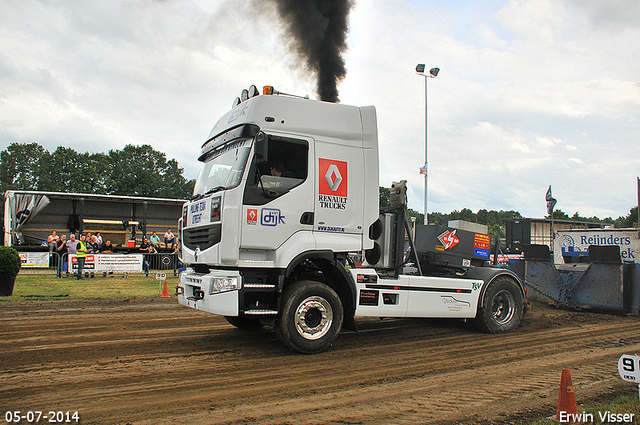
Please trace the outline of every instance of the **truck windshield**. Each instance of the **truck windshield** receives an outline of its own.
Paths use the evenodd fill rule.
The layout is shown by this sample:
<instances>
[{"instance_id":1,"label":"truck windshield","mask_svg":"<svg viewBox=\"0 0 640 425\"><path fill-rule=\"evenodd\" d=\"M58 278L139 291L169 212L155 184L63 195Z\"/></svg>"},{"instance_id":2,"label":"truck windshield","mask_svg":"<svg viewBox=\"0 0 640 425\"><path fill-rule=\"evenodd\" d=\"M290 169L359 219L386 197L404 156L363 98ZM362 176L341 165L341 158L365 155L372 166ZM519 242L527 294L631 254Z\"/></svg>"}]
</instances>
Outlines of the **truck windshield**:
<instances>
[{"instance_id":1,"label":"truck windshield","mask_svg":"<svg viewBox=\"0 0 640 425\"><path fill-rule=\"evenodd\" d=\"M200 196L220 190L228 189L238 186L241 180L244 170L252 145L252 139L235 139L224 144L214 149L206 155L203 161L204 163L197 178L194 189L193 196Z\"/></svg>"}]
</instances>

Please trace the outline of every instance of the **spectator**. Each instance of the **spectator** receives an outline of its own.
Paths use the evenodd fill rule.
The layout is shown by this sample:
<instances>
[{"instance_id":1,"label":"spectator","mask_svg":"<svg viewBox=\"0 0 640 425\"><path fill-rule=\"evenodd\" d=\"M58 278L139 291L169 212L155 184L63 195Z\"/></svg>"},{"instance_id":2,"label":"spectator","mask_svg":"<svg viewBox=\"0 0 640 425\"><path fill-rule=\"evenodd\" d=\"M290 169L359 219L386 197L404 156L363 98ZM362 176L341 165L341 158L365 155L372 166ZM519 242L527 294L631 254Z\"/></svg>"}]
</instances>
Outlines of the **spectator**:
<instances>
[{"instance_id":1,"label":"spectator","mask_svg":"<svg viewBox=\"0 0 640 425\"><path fill-rule=\"evenodd\" d=\"M103 239L100 232L96 232L96 238L97 242L101 247L103 243Z\"/></svg>"},{"instance_id":2,"label":"spectator","mask_svg":"<svg viewBox=\"0 0 640 425\"><path fill-rule=\"evenodd\" d=\"M88 239L87 246L88 252L92 253L96 253L100 252L101 245L97 242L97 236L93 235L95 236L91 236L90 242Z\"/></svg>"},{"instance_id":3,"label":"spectator","mask_svg":"<svg viewBox=\"0 0 640 425\"><path fill-rule=\"evenodd\" d=\"M152 235L149 239L151 243L152 244L153 244L156 249L159 248L160 248L160 237L156 234L158 233L154 231Z\"/></svg>"},{"instance_id":4,"label":"spectator","mask_svg":"<svg viewBox=\"0 0 640 425\"><path fill-rule=\"evenodd\" d=\"M79 240L76 245L76 255L78 267L77 280L82 279L82 273L84 266L87 250L85 243L86 239L86 235L81 235Z\"/></svg>"},{"instance_id":5,"label":"spectator","mask_svg":"<svg viewBox=\"0 0 640 425\"><path fill-rule=\"evenodd\" d=\"M77 254L77 241L74 233L71 233L69 239L66 244L67 244L67 246L68 258L69 258L73 255ZM72 264L73 263L69 262L67 270L67 276L70 276L69 275L72 270Z\"/></svg>"},{"instance_id":6,"label":"spectator","mask_svg":"<svg viewBox=\"0 0 640 425\"><path fill-rule=\"evenodd\" d=\"M61 255L67 252L67 246L66 235L62 234L56 243L56 252L57 252Z\"/></svg>"},{"instance_id":7,"label":"spectator","mask_svg":"<svg viewBox=\"0 0 640 425\"><path fill-rule=\"evenodd\" d=\"M143 266L145 273L146 277L148 277L150 267L151 255L156 253L154 246L150 243L148 239L145 237L139 248L140 252L149 253L143 257Z\"/></svg>"},{"instance_id":8,"label":"spectator","mask_svg":"<svg viewBox=\"0 0 640 425\"><path fill-rule=\"evenodd\" d=\"M66 237L63 233L56 244L56 250L58 257L57 277L60 278L62 277L63 265L68 257L64 254L67 254L67 244Z\"/></svg>"},{"instance_id":9,"label":"spectator","mask_svg":"<svg viewBox=\"0 0 640 425\"><path fill-rule=\"evenodd\" d=\"M88 231L84 241L86 249L86 253L91 254L97 254L100 249L100 245L97 243L95 235L87 236L92 234ZM89 276L94 279L95 275L93 269L89 272L85 272L85 276ZM95 268L95 262L94 265Z\"/></svg>"},{"instance_id":10,"label":"spectator","mask_svg":"<svg viewBox=\"0 0 640 425\"><path fill-rule=\"evenodd\" d=\"M172 233L170 228L168 228L166 233L164 235L164 240L165 246L168 248L171 244L172 249L175 245L175 235Z\"/></svg>"},{"instance_id":11,"label":"spectator","mask_svg":"<svg viewBox=\"0 0 640 425\"><path fill-rule=\"evenodd\" d=\"M149 239L145 237L139 248L141 252L156 253L155 247L150 243Z\"/></svg>"},{"instance_id":12,"label":"spectator","mask_svg":"<svg viewBox=\"0 0 640 425\"><path fill-rule=\"evenodd\" d=\"M56 245L59 240L59 238L57 235L55 230L53 230L51 234L48 236L47 241L50 253L51 252L55 252L56 250Z\"/></svg>"},{"instance_id":13,"label":"spectator","mask_svg":"<svg viewBox=\"0 0 640 425\"><path fill-rule=\"evenodd\" d=\"M76 254L76 245L77 243L74 232L70 234L70 239L66 242L67 246L67 252L70 254Z\"/></svg>"},{"instance_id":14,"label":"spectator","mask_svg":"<svg viewBox=\"0 0 640 425\"><path fill-rule=\"evenodd\" d=\"M100 247L100 251L98 251L102 254L112 254L113 252L113 248L114 248L110 241L111 240L106 240ZM107 271L103 271L103 276L106 277L107 275ZM112 276L113 272L111 269L109 272L108 270L108 274Z\"/></svg>"},{"instance_id":15,"label":"spectator","mask_svg":"<svg viewBox=\"0 0 640 425\"><path fill-rule=\"evenodd\" d=\"M173 254L175 255L174 262L174 276L178 276L178 271L180 268L182 264L180 261L179 256L179 241L176 241L176 245L174 249Z\"/></svg>"},{"instance_id":16,"label":"spectator","mask_svg":"<svg viewBox=\"0 0 640 425\"><path fill-rule=\"evenodd\" d=\"M109 254L113 253L113 246L110 241L111 240L107 240L102 245L100 249L100 253Z\"/></svg>"}]
</instances>

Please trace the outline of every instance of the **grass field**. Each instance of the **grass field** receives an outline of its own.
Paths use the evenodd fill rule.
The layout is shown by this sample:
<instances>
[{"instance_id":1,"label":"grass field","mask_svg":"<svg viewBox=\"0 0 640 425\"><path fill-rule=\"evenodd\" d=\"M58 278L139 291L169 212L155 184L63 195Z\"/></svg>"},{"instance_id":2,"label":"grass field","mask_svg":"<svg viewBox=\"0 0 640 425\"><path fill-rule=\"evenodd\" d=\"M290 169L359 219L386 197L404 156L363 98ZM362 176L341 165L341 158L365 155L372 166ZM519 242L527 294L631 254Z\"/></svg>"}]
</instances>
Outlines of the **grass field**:
<instances>
[{"instance_id":1,"label":"grass field","mask_svg":"<svg viewBox=\"0 0 640 425\"><path fill-rule=\"evenodd\" d=\"M143 275L130 275L126 278L121 275L109 275L105 277L101 274L97 275L93 278L85 278L79 281L74 276L59 279L52 275L19 274L16 279L13 295L6 297L0 297L0 302L52 299L118 299L160 297L164 281L155 279L155 273L147 277ZM167 272L166 279L169 295L173 297L178 278Z\"/></svg>"}]
</instances>

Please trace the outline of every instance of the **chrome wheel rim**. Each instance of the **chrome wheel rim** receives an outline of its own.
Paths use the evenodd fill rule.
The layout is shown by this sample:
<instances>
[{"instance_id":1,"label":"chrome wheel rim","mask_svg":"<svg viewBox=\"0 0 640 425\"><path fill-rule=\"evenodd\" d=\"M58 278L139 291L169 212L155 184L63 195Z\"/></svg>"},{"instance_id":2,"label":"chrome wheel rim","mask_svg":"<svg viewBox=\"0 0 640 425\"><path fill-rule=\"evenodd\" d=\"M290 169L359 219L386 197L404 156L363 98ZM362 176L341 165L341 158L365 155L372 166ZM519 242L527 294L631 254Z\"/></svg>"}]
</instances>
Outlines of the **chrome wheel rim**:
<instances>
[{"instance_id":1,"label":"chrome wheel rim","mask_svg":"<svg viewBox=\"0 0 640 425\"><path fill-rule=\"evenodd\" d=\"M319 296L311 296L302 301L296 310L295 315L295 326L298 333L304 338L310 340L316 340L321 338L326 335L329 331L333 322L333 312L330 303L325 299Z\"/></svg>"},{"instance_id":2,"label":"chrome wheel rim","mask_svg":"<svg viewBox=\"0 0 640 425\"><path fill-rule=\"evenodd\" d=\"M515 314L515 300L512 294L507 290L502 290L496 294L493 300L492 307L492 315L496 323L502 325L509 323Z\"/></svg>"}]
</instances>

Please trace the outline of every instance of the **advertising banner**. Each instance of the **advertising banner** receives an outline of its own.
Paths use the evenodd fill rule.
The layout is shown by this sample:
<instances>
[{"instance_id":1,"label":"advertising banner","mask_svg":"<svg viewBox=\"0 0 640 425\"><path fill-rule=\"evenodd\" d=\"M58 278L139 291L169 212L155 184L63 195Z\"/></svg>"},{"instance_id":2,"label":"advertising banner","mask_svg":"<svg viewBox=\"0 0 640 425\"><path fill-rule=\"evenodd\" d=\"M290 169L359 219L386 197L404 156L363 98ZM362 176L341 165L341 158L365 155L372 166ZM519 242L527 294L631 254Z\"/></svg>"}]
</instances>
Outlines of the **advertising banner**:
<instances>
[{"instance_id":1,"label":"advertising banner","mask_svg":"<svg viewBox=\"0 0 640 425\"><path fill-rule=\"evenodd\" d=\"M143 254L130 254L126 255L118 254L87 254L84 265L83 270L97 272L142 272L143 268ZM72 254L69 257L69 270L77 271L77 260L76 255Z\"/></svg>"},{"instance_id":2,"label":"advertising banner","mask_svg":"<svg viewBox=\"0 0 640 425\"><path fill-rule=\"evenodd\" d=\"M574 252L587 252L589 245L616 245L620 247L621 257L622 261L632 261L636 263L640 263L640 243L638 230L622 229L594 229L592 230L570 230L557 232L554 249L554 262L557 264L563 263L563 253Z\"/></svg>"},{"instance_id":3,"label":"advertising banner","mask_svg":"<svg viewBox=\"0 0 640 425\"><path fill-rule=\"evenodd\" d=\"M49 267L49 252L28 252L24 253L19 253L21 261L21 267Z\"/></svg>"}]
</instances>

